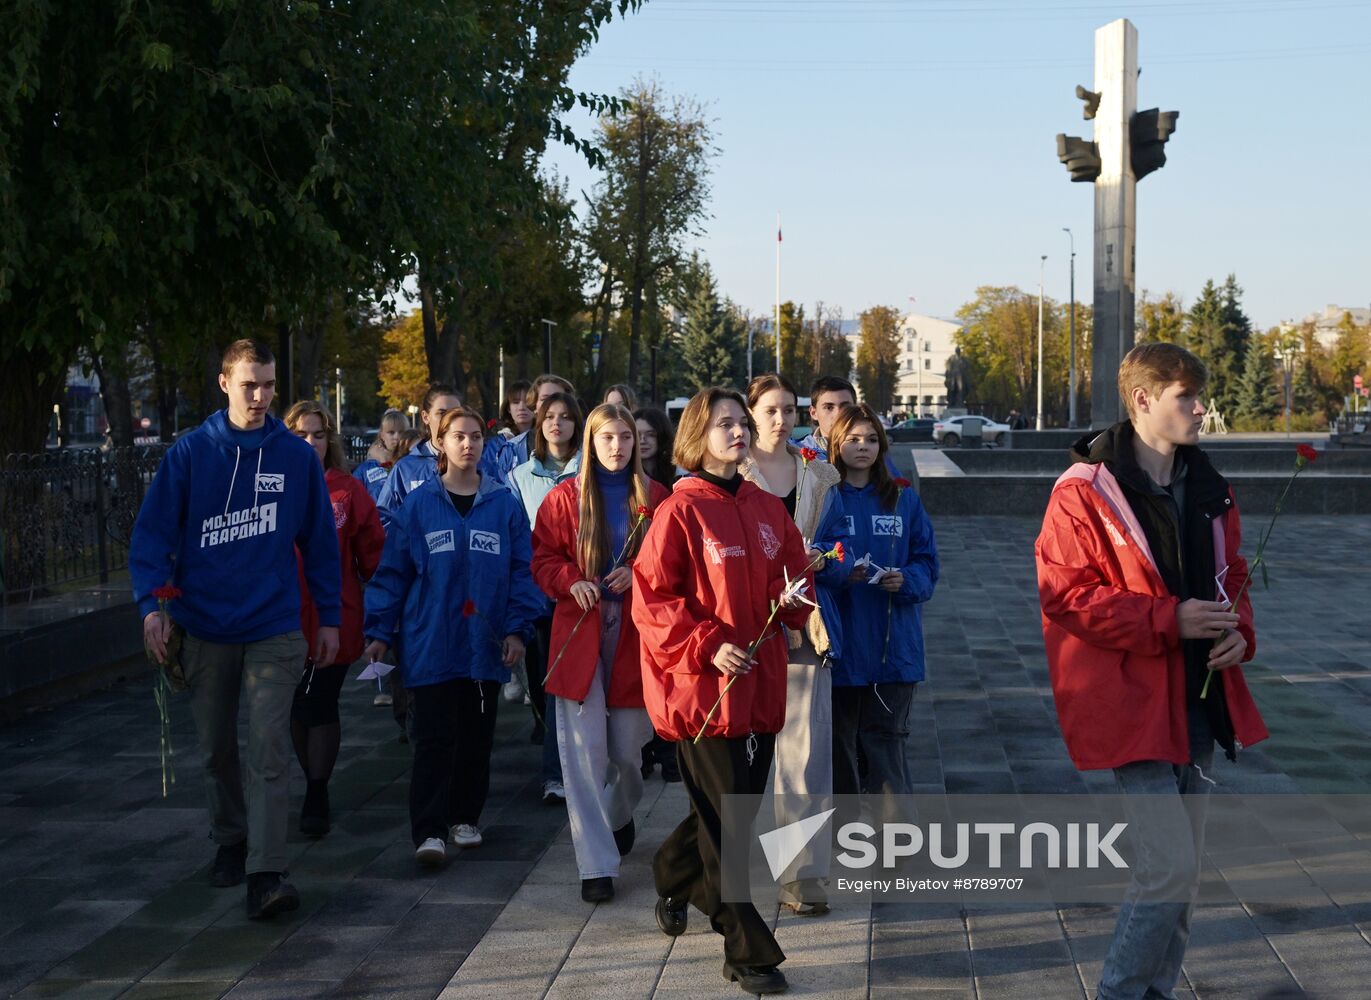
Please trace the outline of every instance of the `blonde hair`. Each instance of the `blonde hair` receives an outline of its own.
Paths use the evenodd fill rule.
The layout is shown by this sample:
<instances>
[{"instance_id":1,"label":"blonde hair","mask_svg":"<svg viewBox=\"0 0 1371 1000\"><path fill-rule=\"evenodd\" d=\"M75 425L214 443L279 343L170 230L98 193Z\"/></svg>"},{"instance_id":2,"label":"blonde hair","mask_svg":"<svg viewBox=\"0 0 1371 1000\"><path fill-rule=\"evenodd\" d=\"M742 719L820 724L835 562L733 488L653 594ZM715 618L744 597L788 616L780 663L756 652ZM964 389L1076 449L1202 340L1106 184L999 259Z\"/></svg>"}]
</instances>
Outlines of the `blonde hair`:
<instances>
[{"instance_id":1,"label":"blonde hair","mask_svg":"<svg viewBox=\"0 0 1371 1000\"><path fill-rule=\"evenodd\" d=\"M380 460L379 455L384 453L384 461L392 462L398 459L399 440L395 449L386 446L383 435L388 428L403 432L409 430L409 423L406 417L399 409L389 408L383 414L379 423L378 431L369 449L369 455Z\"/></svg>"},{"instance_id":2,"label":"blonde hair","mask_svg":"<svg viewBox=\"0 0 1371 1000\"><path fill-rule=\"evenodd\" d=\"M1127 408L1130 420L1136 416L1132 396L1133 389L1143 388L1149 397L1158 397L1173 383L1180 382L1188 392L1199 393L1208 382L1208 372L1203 362L1189 351L1175 344L1164 342L1154 342L1135 346L1126 354L1118 370L1118 391Z\"/></svg>"},{"instance_id":3,"label":"blonde hair","mask_svg":"<svg viewBox=\"0 0 1371 1000\"><path fill-rule=\"evenodd\" d=\"M724 400L731 400L737 403L741 410L751 438L756 436L755 424L745 398L735 389L717 386L700 390L687 404L679 421L673 448L673 462L688 472L697 473L702 469L707 447L708 426L713 406Z\"/></svg>"},{"instance_id":4,"label":"blonde hair","mask_svg":"<svg viewBox=\"0 0 1371 1000\"><path fill-rule=\"evenodd\" d=\"M287 411L284 421L288 429L293 433L298 431L304 418L311 415L320 417L327 440L323 463L325 469L334 468L348 472L348 465L338 433L327 410L317 400L299 400Z\"/></svg>"},{"instance_id":5,"label":"blonde hair","mask_svg":"<svg viewBox=\"0 0 1371 1000\"><path fill-rule=\"evenodd\" d=\"M474 421L478 429L484 448L486 428L484 423L479 414L463 405L445 411L438 427L437 441L439 442L437 460L437 470L439 475L445 474L448 466L447 457L441 443L456 420L466 418Z\"/></svg>"},{"instance_id":6,"label":"blonde hair","mask_svg":"<svg viewBox=\"0 0 1371 1000\"><path fill-rule=\"evenodd\" d=\"M600 404L587 417L578 479L580 490L577 541L577 562L586 578L598 577L610 560L618 555L609 551L610 539L604 500L598 480L598 462L595 456L593 440L596 433L607 424L617 420L624 422L633 433L633 446L629 469L630 477L627 505L629 532L624 552L625 561L636 554L641 543L643 531L634 531L638 508L650 506L650 483L643 472L638 454L638 436L635 418L627 408L616 404Z\"/></svg>"}]
</instances>

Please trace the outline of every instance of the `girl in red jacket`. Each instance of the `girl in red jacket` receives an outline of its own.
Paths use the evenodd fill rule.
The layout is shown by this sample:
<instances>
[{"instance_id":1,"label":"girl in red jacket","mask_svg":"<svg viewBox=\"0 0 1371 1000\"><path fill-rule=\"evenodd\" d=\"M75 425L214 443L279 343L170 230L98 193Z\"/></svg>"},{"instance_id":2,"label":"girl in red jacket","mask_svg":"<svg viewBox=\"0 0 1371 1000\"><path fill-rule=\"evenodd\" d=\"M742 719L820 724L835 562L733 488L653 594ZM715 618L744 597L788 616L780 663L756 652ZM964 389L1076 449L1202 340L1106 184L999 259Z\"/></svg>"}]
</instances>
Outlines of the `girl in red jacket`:
<instances>
[{"instance_id":1,"label":"girl in red jacket","mask_svg":"<svg viewBox=\"0 0 1371 1000\"><path fill-rule=\"evenodd\" d=\"M330 828L328 782L338 755L340 743L339 696L349 665L361 655L363 645L362 622L362 581L370 579L379 562L385 538L375 505L362 482L348 473L339 438L327 412L317 401L298 401L284 418L288 428L313 446L324 467L339 542L342 572L342 611L338 653L333 664L310 664L296 691L291 718L292 742L307 779L307 789L300 816L300 831L306 835L323 836ZM298 569L302 603L302 632L311 636L317 626L317 615L307 587L301 562Z\"/></svg>"},{"instance_id":2,"label":"girl in red jacket","mask_svg":"<svg viewBox=\"0 0 1371 1000\"><path fill-rule=\"evenodd\" d=\"M785 957L765 921L750 902L724 902L721 864L723 796L731 794L762 795L772 763L774 741L786 715L787 642L778 623L795 630L804 626L809 608L798 599L788 598L751 660L747 650L768 623L773 601L781 600L787 569L792 579L807 572L804 543L781 500L742 478L737 468L748 452L753 426L744 398L732 389L712 388L700 391L684 409L675 443L674 462L694 475L682 479L659 509L634 566L633 618L640 632L645 704L654 727L665 739L678 741L678 761L691 806L689 814L663 843L654 860L658 924L667 935L680 935L686 928L688 903L703 911L725 942L724 976L754 994L784 991L787 980L777 967ZM733 891L746 884L746 873L729 868Z\"/></svg>"},{"instance_id":3,"label":"girl in red jacket","mask_svg":"<svg viewBox=\"0 0 1371 1000\"><path fill-rule=\"evenodd\" d=\"M637 429L631 413L623 406L607 403L593 409L587 420L579 474L555 486L541 506L534 531L533 576L540 588L557 602L552 623L545 691L556 697L557 739L572 834L585 902L611 900L622 857L630 850L636 834L632 814L643 793L638 752L652 732L643 703L638 634L628 613L631 606L631 566L648 525L648 512L667 497L666 489L644 476L638 457Z\"/></svg>"}]
</instances>

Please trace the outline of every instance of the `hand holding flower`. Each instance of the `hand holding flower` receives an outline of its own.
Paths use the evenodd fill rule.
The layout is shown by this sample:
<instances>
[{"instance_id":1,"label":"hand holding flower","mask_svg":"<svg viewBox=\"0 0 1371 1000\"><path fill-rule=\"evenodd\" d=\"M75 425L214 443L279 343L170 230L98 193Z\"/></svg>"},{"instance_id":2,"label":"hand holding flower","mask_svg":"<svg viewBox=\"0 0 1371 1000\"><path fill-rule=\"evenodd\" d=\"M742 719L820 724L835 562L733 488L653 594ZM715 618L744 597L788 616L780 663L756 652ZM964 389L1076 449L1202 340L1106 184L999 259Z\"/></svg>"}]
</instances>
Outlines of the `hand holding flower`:
<instances>
[{"instance_id":1,"label":"hand holding flower","mask_svg":"<svg viewBox=\"0 0 1371 1000\"><path fill-rule=\"evenodd\" d=\"M525 654L525 644L520 636L512 634L505 637L502 646L502 663L507 667L514 666Z\"/></svg>"},{"instance_id":2,"label":"hand holding flower","mask_svg":"<svg viewBox=\"0 0 1371 1000\"><path fill-rule=\"evenodd\" d=\"M903 576L901 571L892 569L887 571L878 584L880 588L892 594L896 593L901 589L903 582Z\"/></svg>"},{"instance_id":3,"label":"hand holding flower","mask_svg":"<svg viewBox=\"0 0 1371 1000\"><path fill-rule=\"evenodd\" d=\"M722 644L714 656L712 661L715 667L726 675L738 676L748 674L753 664L749 651L728 642Z\"/></svg>"},{"instance_id":4,"label":"hand holding flower","mask_svg":"<svg viewBox=\"0 0 1371 1000\"><path fill-rule=\"evenodd\" d=\"M599 587L589 581L581 580L571 585L570 595L581 609L588 612L598 601L600 596Z\"/></svg>"},{"instance_id":5,"label":"hand holding flower","mask_svg":"<svg viewBox=\"0 0 1371 1000\"><path fill-rule=\"evenodd\" d=\"M1238 630L1230 630L1221 641L1216 642L1210 653L1207 668L1212 671L1223 670L1239 664L1246 653L1247 647L1247 641Z\"/></svg>"},{"instance_id":6,"label":"hand holding flower","mask_svg":"<svg viewBox=\"0 0 1371 1000\"><path fill-rule=\"evenodd\" d=\"M632 570L626 566L619 566L603 578L602 586L612 594L619 595L628 590L632 583Z\"/></svg>"}]
</instances>

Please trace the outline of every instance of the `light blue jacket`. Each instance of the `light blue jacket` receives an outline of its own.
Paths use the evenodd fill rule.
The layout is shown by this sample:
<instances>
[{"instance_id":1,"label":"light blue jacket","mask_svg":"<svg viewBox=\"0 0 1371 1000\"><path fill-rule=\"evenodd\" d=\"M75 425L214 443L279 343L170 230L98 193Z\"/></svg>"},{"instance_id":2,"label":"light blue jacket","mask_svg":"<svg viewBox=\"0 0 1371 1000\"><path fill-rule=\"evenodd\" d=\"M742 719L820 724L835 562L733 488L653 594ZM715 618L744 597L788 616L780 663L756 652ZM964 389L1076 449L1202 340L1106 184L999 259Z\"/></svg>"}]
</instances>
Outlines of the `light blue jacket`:
<instances>
[{"instance_id":1,"label":"light blue jacket","mask_svg":"<svg viewBox=\"0 0 1371 1000\"><path fill-rule=\"evenodd\" d=\"M469 516L459 515L440 478L430 479L413 490L391 520L380 564L365 590L365 637L401 648L406 687L419 687L461 678L506 682L511 675L501 662L503 638L514 633L531 642L534 619L543 612L544 599L531 578L531 532L519 502L505 486L484 475ZM467 601L473 602L475 613L467 614Z\"/></svg>"},{"instance_id":2,"label":"light blue jacket","mask_svg":"<svg viewBox=\"0 0 1371 1000\"><path fill-rule=\"evenodd\" d=\"M509 476L508 485L523 504L531 529L536 525L537 512L547 496L556 485L577 475L581 465L581 453L578 449L569 460L562 472L556 472L534 456L513 469Z\"/></svg>"},{"instance_id":3,"label":"light blue jacket","mask_svg":"<svg viewBox=\"0 0 1371 1000\"><path fill-rule=\"evenodd\" d=\"M813 544L828 551L840 540L846 549L843 561L827 560L816 574L823 605L841 621L839 630L829 629L834 646L833 685L848 687L885 683L910 683L925 679L921 604L931 598L939 576L939 562L933 529L914 489L902 488L894 512L883 509L872 485L859 489L844 483L830 490ZM902 587L893 594L865 582L848 583L853 564L869 552L874 566L899 569L903 577Z\"/></svg>"}]
</instances>

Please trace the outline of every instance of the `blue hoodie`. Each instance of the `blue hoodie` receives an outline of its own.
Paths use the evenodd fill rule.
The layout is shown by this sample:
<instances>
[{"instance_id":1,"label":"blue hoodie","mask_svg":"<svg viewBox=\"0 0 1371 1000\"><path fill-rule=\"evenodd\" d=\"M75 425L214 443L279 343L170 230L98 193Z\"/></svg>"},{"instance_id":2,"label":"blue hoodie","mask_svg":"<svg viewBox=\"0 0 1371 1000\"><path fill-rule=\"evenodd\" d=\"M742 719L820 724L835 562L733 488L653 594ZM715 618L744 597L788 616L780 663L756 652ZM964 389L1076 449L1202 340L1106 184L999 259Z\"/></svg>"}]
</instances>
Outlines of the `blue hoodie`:
<instances>
[{"instance_id":1,"label":"blue hoodie","mask_svg":"<svg viewBox=\"0 0 1371 1000\"><path fill-rule=\"evenodd\" d=\"M882 507L873 485L858 489L844 482L829 492L813 545L828 550L841 540L845 549L844 561L828 560L816 575L824 604L831 604L841 622L840 630L829 629L835 648L832 685L848 687L887 683L909 683L924 680L924 645L920 605L931 598L939 575L939 563L933 529L914 489L902 488L893 514ZM904 579L901 588L893 594L865 582L847 582L854 563L869 553L875 566L900 569Z\"/></svg>"},{"instance_id":2,"label":"blue hoodie","mask_svg":"<svg viewBox=\"0 0 1371 1000\"><path fill-rule=\"evenodd\" d=\"M395 463L377 497L376 502L383 526L388 530L392 520L407 495L424 483L437 477L437 451L430 440L426 439L414 447L410 452ZM506 442L497 435L486 438L478 468L483 479L499 485L505 485L508 472L505 468L507 451Z\"/></svg>"},{"instance_id":3,"label":"blue hoodie","mask_svg":"<svg viewBox=\"0 0 1371 1000\"><path fill-rule=\"evenodd\" d=\"M330 498L319 459L311 447L269 414L256 447L244 446L223 409L176 442L163 459L139 513L129 548L129 565L135 598L144 617L159 607L151 592L171 580L183 595L168 606L172 618L198 640L230 644L247 643L300 629L301 609L295 547L302 553L306 579L323 626L339 626L341 577L339 550Z\"/></svg>"},{"instance_id":4,"label":"blue hoodie","mask_svg":"<svg viewBox=\"0 0 1371 1000\"><path fill-rule=\"evenodd\" d=\"M503 637L514 633L531 642L534 620L545 611L545 599L530 577L531 533L523 507L511 491L485 474L468 517L460 516L439 477L418 486L392 516L380 565L365 589L365 636L402 649L406 687L421 687L460 678L507 682L511 675L501 662ZM463 615L467 600L474 602L478 614Z\"/></svg>"}]
</instances>

